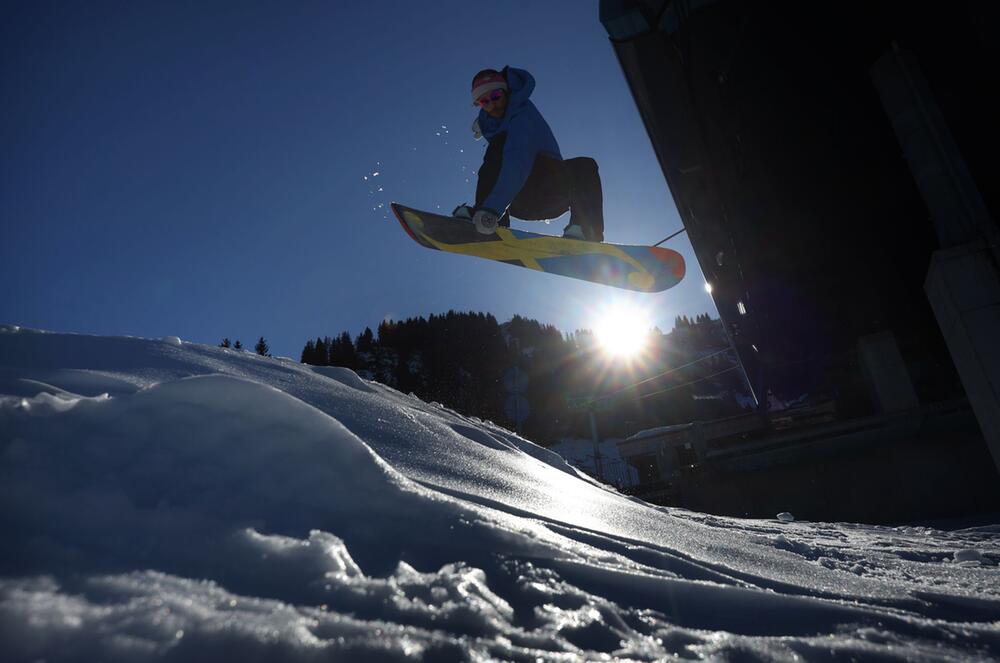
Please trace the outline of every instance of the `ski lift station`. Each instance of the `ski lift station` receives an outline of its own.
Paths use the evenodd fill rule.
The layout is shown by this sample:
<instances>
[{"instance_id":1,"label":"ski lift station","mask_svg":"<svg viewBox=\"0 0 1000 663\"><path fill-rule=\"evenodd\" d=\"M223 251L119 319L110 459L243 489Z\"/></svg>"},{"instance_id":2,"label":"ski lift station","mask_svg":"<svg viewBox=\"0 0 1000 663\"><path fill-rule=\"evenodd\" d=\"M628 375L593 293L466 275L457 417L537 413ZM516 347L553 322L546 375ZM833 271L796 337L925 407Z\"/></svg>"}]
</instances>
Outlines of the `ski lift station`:
<instances>
[{"instance_id":1,"label":"ski lift station","mask_svg":"<svg viewBox=\"0 0 1000 663\"><path fill-rule=\"evenodd\" d=\"M725 327L759 405L757 412L726 421L691 424L637 434L620 443L621 455L640 472L648 498L709 511L773 516L784 495L811 495L800 510L816 518L900 519L1000 509L1000 251L998 245L1000 134L997 119L998 6L969 0L934 6L891 0L858 4L717 0L602 0L599 12ZM800 409L768 411L766 394L785 400L810 395Z\"/></svg>"}]
</instances>

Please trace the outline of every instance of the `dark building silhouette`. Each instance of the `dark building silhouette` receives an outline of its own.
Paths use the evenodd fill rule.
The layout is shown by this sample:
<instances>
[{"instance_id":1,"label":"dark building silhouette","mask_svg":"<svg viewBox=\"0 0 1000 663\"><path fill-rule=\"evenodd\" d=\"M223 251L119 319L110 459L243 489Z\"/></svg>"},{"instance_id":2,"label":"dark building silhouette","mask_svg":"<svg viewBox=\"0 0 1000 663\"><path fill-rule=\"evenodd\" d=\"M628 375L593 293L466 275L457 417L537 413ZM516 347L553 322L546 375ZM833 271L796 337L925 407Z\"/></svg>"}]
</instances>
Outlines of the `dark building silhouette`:
<instances>
[{"instance_id":1,"label":"dark building silhouette","mask_svg":"<svg viewBox=\"0 0 1000 663\"><path fill-rule=\"evenodd\" d=\"M866 518L884 522L995 509L1000 500L994 463L1000 470L1000 149L997 3L966 1L935 5L896 1L850 3L747 0L601 0L600 13L723 322L759 402L757 416L631 438L620 450L636 468L645 457L666 501L715 512L762 515L791 499L814 518ZM808 406L791 413L768 411L769 403L804 402ZM821 424L813 415L818 412L834 419Z\"/></svg>"},{"instance_id":2,"label":"dark building silhouette","mask_svg":"<svg viewBox=\"0 0 1000 663\"><path fill-rule=\"evenodd\" d=\"M872 338L875 357L897 349L920 402L937 401L961 395L962 388L923 287L933 252L943 246L872 76L875 64L886 55L911 58L923 75L988 212L997 219L998 154L996 10L987 2L958 2L939 7L906 2L838 3L802 2L603 0L601 14L716 303L759 399L770 390L786 399L804 393L833 395L843 415L878 411L878 400L864 374L864 349Z\"/></svg>"}]
</instances>

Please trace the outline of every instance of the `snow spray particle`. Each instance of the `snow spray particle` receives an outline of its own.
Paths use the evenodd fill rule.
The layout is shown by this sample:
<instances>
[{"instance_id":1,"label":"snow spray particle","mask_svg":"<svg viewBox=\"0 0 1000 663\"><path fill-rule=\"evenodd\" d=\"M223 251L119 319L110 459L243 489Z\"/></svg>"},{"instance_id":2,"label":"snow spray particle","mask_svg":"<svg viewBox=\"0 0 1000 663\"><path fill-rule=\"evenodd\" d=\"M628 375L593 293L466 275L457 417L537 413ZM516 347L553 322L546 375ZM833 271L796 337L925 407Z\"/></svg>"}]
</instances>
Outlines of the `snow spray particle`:
<instances>
[{"instance_id":1,"label":"snow spray particle","mask_svg":"<svg viewBox=\"0 0 1000 663\"><path fill-rule=\"evenodd\" d=\"M377 213L381 212L382 219L388 219L387 206L387 202L385 198L385 187L380 183L376 183L375 178L380 177L382 168L379 160L371 171L362 176L362 181L367 183L368 193L372 207L372 211Z\"/></svg>"}]
</instances>

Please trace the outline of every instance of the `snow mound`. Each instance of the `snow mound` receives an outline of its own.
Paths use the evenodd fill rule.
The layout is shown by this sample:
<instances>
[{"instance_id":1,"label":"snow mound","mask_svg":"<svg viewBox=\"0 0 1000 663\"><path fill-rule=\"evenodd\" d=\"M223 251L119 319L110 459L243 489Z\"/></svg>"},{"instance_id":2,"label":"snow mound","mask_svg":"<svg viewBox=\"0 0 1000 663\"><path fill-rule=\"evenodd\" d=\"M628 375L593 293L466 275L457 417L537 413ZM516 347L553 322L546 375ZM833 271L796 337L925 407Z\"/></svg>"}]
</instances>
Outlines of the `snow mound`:
<instances>
[{"instance_id":1,"label":"snow mound","mask_svg":"<svg viewBox=\"0 0 1000 663\"><path fill-rule=\"evenodd\" d=\"M645 505L586 478L553 453L498 427L363 381L347 369L322 369L205 346L129 338L102 338L21 330L0 335L0 645L7 660L38 660L469 660L737 658L758 659L832 658L985 659L1000 655L1000 529L993 527L954 531L839 524L737 520Z\"/></svg>"},{"instance_id":2,"label":"snow mound","mask_svg":"<svg viewBox=\"0 0 1000 663\"><path fill-rule=\"evenodd\" d=\"M311 367L315 373L322 375L359 391L370 393L376 393L374 388L366 382L351 369L340 367L325 366L321 367Z\"/></svg>"}]
</instances>

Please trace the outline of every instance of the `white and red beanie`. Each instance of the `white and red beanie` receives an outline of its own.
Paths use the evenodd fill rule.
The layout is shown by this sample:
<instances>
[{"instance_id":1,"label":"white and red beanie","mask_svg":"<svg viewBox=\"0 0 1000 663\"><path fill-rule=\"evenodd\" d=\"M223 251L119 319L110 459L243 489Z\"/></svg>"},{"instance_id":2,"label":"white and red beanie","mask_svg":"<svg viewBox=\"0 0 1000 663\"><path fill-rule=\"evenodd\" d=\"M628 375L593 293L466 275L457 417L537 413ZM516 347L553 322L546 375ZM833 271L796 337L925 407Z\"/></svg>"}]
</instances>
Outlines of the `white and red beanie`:
<instances>
[{"instance_id":1,"label":"white and red beanie","mask_svg":"<svg viewBox=\"0 0 1000 663\"><path fill-rule=\"evenodd\" d=\"M476 105L479 99L484 95L497 89L501 89L508 91L508 85L502 73L497 72L495 73L483 73L474 78L472 85L472 95L473 105Z\"/></svg>"}]
</instances>

